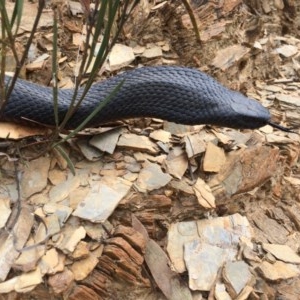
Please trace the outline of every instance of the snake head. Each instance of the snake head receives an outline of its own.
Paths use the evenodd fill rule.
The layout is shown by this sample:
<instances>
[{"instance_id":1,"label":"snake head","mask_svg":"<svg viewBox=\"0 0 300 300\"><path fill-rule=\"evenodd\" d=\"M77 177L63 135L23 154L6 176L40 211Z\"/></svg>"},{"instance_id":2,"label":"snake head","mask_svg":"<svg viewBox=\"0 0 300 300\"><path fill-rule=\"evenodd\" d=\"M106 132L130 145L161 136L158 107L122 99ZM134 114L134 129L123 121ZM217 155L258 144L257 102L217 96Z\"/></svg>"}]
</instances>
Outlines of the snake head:
<instances>
[{"instance_id":1,"label":"snake head","mask_svg":"<svg viewBox=\"0 0 300 300\"><path fill-rule=\"evenodd\" d=\"M234 93L234 97L232 97L231 105L232 112L234 119L234 123L236 126L236 128L245 129L253 129L261 127L266 125L270 123L271 115L268 109L263 106L257 101L246 97L240 93L236 92L232 92Z\"/></svg>"}]
</instances>

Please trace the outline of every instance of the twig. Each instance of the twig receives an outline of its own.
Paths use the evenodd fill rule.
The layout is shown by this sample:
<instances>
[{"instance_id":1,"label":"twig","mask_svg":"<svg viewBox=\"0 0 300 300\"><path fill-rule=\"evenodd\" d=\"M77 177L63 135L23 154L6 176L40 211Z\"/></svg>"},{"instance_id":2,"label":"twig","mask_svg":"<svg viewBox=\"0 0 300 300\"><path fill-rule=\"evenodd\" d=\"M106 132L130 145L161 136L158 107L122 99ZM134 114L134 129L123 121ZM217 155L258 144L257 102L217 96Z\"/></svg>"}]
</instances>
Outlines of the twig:
<instances>
[{"instance_id":1,"label":"twig","mask_svg":"<svg viewBox=\"0 0 300 300\"><path fill-rule=\"evenodd\" d=\"M198 27L195 16L191 7L188 1L189 0L182 0L182 2L186 9L190 17L194 30L196 37L196 39L200 46L202 44L200 35Z\"/></svg>"},{"instance_id":2,"label":"twig","mask_svg":"<svg viewBox=\"0 0 300 300\"><path fill-rule=\"evenodd\" d=\"M21 191L20 186L21 174L19 170L18 169L17 161L14 162L14 167L15 179L17 187L17 199L14 206L13 207L12 212L10 216L6 226L6 230L9 232L11 232L11 231L15 225L16 224L21 212Z\"/></svg>"}]
</instances>

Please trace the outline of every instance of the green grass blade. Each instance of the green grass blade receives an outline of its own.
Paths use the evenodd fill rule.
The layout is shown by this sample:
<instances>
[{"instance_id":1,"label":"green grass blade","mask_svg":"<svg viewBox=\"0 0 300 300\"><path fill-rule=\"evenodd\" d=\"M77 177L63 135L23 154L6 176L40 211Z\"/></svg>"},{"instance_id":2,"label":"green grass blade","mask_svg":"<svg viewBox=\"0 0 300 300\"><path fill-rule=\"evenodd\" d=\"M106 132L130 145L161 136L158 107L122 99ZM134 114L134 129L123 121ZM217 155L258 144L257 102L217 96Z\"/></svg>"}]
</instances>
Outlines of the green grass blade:
<instances>
[{"instance_id":1,"label":"green grass blade","mask_svg":"<svg viewBox=\"0 0 300 300\"><path fill-rule=\"evenodd\" d=\"M60 129L64 128L65 125L70 118L73 113L81 104L88 91L93 83L94 78L96 77L97 73L103 64L108 54L112 44L110 44L110 38L111 28L115 17L117 13L120 0L116 0L114 3L113 9L109 16L108 25L105 26L104 38L103 39L95 61L91 72L89 76L82 94L80 96L78 100L77 98L78 94L79 82L76 82L76 85L70 108L61 124L60 125ZM98 39L101 33L102 27L104 23L104 19L110 0L102 0L101 3L100 9L97 15L97 19L93 23L95 29L95 33L93 34L92 49L95 49ZM80 81L80 77L86 69L85 57L82 62L80 69L79 81ZM94 50L90 52L87 65L93 58ZM86 54L87 56L88 48L88 39L87 37L85 53L83 55L84 58ZM89 28L91 31L92 27Z\"/></svg>"},{"instance_id":2,"label":"green grass blade","mask_svg":"<svg viewBox=\"0 0 300 300\"><path fill-rule=\"evenodd\" d=\"M0 56L1 63L0 78L0 113L2 110L2 106L4 110L4 107L6 95L5 78L6 55L6 46L4 42L6 38L5 23L4 21L2 8L0 8L0 12L1 20L0 18L1 26L1 36L2 38L0 42L1 47Z\"/></svg>"},{"instance_id":3,"label":"green grass blade","mask_svg":"<svg viewBox=\"0 0 300 300\"><path fill-rule=\"evenodd\" d=\"M72 174L75 175L76 175L76 172L75 167L72 161L68 155L60 145L56 144L54 147L55 150L59 152L66 161L68 166L71 171Z\"/></svg>"},{"instance_id":4,"label":"green grass blade","mask_svg":"<svg viewBox=\"0 0 300 300\"><path fill-rule=\"evenodd\" d=\"M121 81L112 91L103 101L101 101L91 114L75 129L71 132L65 137L60 141L53 146L55 146L63 142L64 142L73 137L88 124L89 121L96 116L101 109L107 105L111 99L115 96L122 86L124 82L125 81Z\"/></svg>"},{"instance_id":5,"label":"green grass blade","mask_svg":"<svg viewBox=\"0 0 300 300\"><path fill-rule=\"evenodd\" d=\"M16 0L12 16L11 21L11 27L12 29L16 20L16 28L14 34L16 35L18 32L20 25L23 11L24 1L25 0Z\"/></svg>"},{"instance_id":6,"label":"green grass blade","mask_svg":"<svg viewBox=\"0 0 300 300\"><path fill-rule=\"evenodd\" d=\"M10 23L7 11L5 5L5 1L0 1L0 5L1 15L2 22L4 25L4 27L8 37L10 37L10 42L12 39L12 27Z\"/></svg>"},{"instance_id":7,"label":"green grass blade","mask_svg":"<svg viewBox=\"0 0 300 300\"><path fill-rule=\"evenodd\" d=\"M83 99L87 93L93 82L93 79L96 75L100 67L104 62L107 56L112 45L110 45L110 37L111 31L118 8L120 1L116 0L114 6L110 8L111 4L107 7L109 12L108 21L106 25L102 42L92 69L89 79L86 84L85 89L83 93L81 98Z\"/></svg>"},{"instance_id":8,"label":"green grass blade","mask_svg":"<svg viewBox=\"0 0 300 300\"><path fill-rule=\"evenodd\" d=\"M93 53L94 52L90 51L90 55L88 50L90 38L92 35L93 24L97 35L99 30L99 33L103 25L103 20L102 15L104 16L108 0L102 0L100 8L98 13L98 17L95 22L92 19L92 24L88 23L87 28L87 34L85 44L85 48L82 57L81 65L79 71L79 75L75 83L74 93L68 110L63 120L60 125L60 130L62 130L72 115L81 104L85 95L85 94L78 97L78 92L80 83L82 76L85 72L84 71L86 65L90 64L93 57ZM88 87L90 87L95 77L92 73L89 77L88 83L91 82ZM96 43L98 38L94 33L92 43ZM95 10L97 10L99 6L99 1L96 4Z\"/></svg>"},{"instance_id":9,"label":"green grass blade","mask_svg":"<svg viewBox=\"0 0 300 300\"><path fill-rule=\"evenodd\" d=\"M5 46L9 46L12 51L14 58L16 62L16 66L15 73L12 79L11 83L8 88L5 99L2 99L2 102L0 110L0 114L3 112L6 104L14 87L15 83L23 65L24 65L28 52L34 36L36 32L39 21L40 20L45 3L45 0L39 0L39 3L37 13L35 17L33 26L30 35L26 44L25 45L25 50L23 51L21 59L19 59L17 51L15 45L15 41L10 24L5 6L5 0L0 0L0 9L1 17L4 23L6 34L7 32L7 41L6 41L8 45L5 44Z\"/></svg>"},{"instance_id":10,"label":"green grass blade","mask_svg":"<svg viewBox=\"0 0 300 300\"><path fill-rule=\"evenodd\" d=\"M53 46L52 67L52 72L53 88L52 92L53 96L53 103L54 115L56 128L58 131L59 126L58 107L58 96L57 75L57 57L58 49L57 45L58 39L58 31L57 16L57 12L58 11L54 10L53 19Z\"/></svg>"},{"instance_id":11,"label":"green grass blade","mask_svg":"<svg viewBox=\"0 0 300 300\"><path fill-rule=\"evenodd\" d=\"M101 0L100 8L97 14L97 18L95 21L95 32L94 32L92 41L90 49L90 54L87 62L84 68L84 72L86 72L88 69L93 58L98 41L101 34L102 29L104 26L105 14L107 10L107 7L109 0L103 0L102 2ZM88 40L87 43L89 42Z\"/></svg>"}]
</instances>

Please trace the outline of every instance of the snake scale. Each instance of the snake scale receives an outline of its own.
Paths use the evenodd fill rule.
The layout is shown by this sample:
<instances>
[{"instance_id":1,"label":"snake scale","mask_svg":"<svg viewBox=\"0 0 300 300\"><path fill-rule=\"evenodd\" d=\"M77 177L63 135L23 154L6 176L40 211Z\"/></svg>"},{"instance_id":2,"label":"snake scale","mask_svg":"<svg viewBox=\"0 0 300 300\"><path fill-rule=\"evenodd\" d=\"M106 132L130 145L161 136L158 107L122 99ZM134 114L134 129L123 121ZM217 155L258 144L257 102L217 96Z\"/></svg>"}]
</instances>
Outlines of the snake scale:
<instances>
[{"instance_id":1,"label":"snake scale","mask_svg":"<svg viewBox=\"0 0 300 300\"><path fill-rule=\"evenodd\" d=\"M98 83L92 85L83 103L68 122L67 128L72 129L77 127L97 106L99 102L106 98L120 82L124 81L120 89L107 105L96 115L88 125L90 127L95 127L108 122L135 117L153 117L177 123L190 125L201 124L207 124L242 129L254 129L268 124L283 129L278 125L274 124L270 121L271 117L269 111L258 102L248 98L238 92L233 91L223 86L211 77L195 69L175 66L159 66L157 67L145 67L126 72ZM39 123L51 126L55 124L52 97L52 88L46 87L18 79L8 102L1 116L0 120L19 121L23 119L32 120ZM59 117L61 121L68 109L73 93L72 89L60 89L58 93L59 105Z\"/></svg>"}]
</instances>

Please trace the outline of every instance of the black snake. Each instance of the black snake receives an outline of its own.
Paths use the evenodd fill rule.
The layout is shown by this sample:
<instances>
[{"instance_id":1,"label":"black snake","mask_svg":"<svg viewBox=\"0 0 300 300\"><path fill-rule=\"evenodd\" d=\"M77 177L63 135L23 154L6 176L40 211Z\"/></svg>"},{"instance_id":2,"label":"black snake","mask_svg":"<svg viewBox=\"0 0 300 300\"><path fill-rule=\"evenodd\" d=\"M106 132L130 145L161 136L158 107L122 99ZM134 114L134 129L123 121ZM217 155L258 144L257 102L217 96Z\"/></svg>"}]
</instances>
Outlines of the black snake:
<instances>
[{"instance_id":1,"label":"black snake","mask_svg":"<svg viewBox=\"0 0 300 300\"><path fill-rule=\"evenodd\" d=\"M197 70L184 67L172 66L160 66L158 67L145 67L124 73L92 85L83 103L68 122L67 127L72 129L79 125L95 108L104 99L109 95L120 82L124 80L123 84L118 92L111 100L93 119L87 126L94 127L112 121L136 117L153 117L178 123L191 125L200 124L208 124L243 129L253 129L269 124L279 128L284 129L270 121L270 112L258 102L248 98L241 94L226 88L209 76ZM9 120L20 121L25 118L42 124L55 125L52 98L52 88L42 86L22 80L17 80L15 87L0 119L1 120ZM59 117L61 121L68 109L73 93L72 89L62 89L58 91L59 107Z\"/></svg>"}]
</instances>

